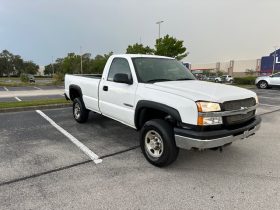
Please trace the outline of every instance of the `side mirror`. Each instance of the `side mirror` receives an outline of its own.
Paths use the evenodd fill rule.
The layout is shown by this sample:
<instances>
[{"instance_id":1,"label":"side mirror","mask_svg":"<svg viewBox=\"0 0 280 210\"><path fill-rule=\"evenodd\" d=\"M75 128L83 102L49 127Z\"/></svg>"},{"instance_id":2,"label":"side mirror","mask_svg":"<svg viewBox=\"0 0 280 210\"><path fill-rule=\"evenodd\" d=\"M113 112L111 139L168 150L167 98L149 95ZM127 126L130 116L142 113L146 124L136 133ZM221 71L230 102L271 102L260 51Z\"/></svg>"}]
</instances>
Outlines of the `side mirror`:
<instances>
[{"instance_id":1,"label":"side mirror","mask_svg":"<svg viewBox=\"0 0 280 210\"><path fill-rule=\"evenodd\" d=\"M122 83L129 84L129 85L133 84L133 81L130 79L129 78L128 74L120 73L116 74L115 74L113 78L113 81L118 83Z\"/></svg>"}]
</instances>

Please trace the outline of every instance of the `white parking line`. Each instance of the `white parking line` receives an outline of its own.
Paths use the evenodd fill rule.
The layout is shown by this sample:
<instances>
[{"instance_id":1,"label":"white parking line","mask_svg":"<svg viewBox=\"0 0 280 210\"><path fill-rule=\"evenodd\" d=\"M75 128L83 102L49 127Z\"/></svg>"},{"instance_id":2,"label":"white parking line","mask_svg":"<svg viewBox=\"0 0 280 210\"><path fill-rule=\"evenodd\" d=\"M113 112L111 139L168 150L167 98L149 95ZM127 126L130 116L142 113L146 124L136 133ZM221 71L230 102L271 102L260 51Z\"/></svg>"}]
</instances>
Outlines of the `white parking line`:
<instances>
[{"instance_id":1,"label":"white parking line","mask_svg":"<svg viewBox=\"0 0 280 210\"><path fill-rule=\"evenodd\" d=\"M280 106L275 105L267 104L260 103L260 105L273 107L277 107L280 108Z\"/></svg>"},{"instance_id":2,"label":"white parking line","mask_svg":"<svg viewBox=\"0 0 280 210\"><path fill-rule=\"evenodd\" d=\"M13 97L18 101L23 101L17 97Z\"/></svg>"},{"instance_id":3,"label":"white parking line","mask_svg":"<svg viewBox=\"0 0 280 210\"><path fill-rule=\"evenodd\" d=\"M276 97L280 97L280 94L268 93L261 93L263 94L257 93L257 95L261 97L261 96L265 95L263 96Z\"/></svg>"},{"instance_id":4,"label":"white parking line","mask_svg":"<svg viewBox=\"0 0 280 210\"><path fill-rule=\"evenodd\" d=\"M9 91L7 87L2 87L7 91Z\"/></svg>"},{"instance_id":5,"label":"white parking line","mask_svg":"<svg viewBox=\"0 0 280 210\"><path fill-rule=\"evenodd\" d=\"M34 86L35 89L42 90L41 88Z\"/></svg>"},{"instance_id":6,"label":"white parking line","mask_svg":"<svg viewBox=\"0 0 280 210\"><path fill-rule=\"evenodd\" d=\"M271 99L280 100L280 97L273 97L261 96L257 96L260 98L266 98Z\"/></svg>"},{"instance_id":7,"label":"white parking line","mask_svg":"<svg viewBox=\"0 0 280 210\"><path fill-rule=\"evenodd\" d=\"M36 110L36 112L42 116L44 118L53 126L59 131L63 134L73 143L87 155L89 156L91 160L92 160L97 164L102 162L102 158L101 160L98 155L97 155L73 136L57 124L54 121L41 111L40 110Z\"/></svg>"}]
</instances>

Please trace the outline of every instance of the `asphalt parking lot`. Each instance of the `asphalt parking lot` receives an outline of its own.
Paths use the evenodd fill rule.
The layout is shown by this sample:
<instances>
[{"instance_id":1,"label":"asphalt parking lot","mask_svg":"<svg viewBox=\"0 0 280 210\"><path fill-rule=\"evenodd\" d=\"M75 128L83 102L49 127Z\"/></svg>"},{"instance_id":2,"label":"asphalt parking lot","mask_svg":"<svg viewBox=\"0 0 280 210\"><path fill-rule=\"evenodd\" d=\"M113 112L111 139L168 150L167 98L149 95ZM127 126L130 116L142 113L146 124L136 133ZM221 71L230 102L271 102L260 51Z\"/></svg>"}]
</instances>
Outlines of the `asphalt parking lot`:
<instances>
[{"instance_id":1,"label":"asphalt parking lot","mask_svg":"<svg viewBox=\"0 0 280 210\"><path fill-rule=\"evenodd\" d=\"M23 101L30 101L34 100L49 99L53 99L64 98L64 95L63 94L57 95L57 94L55 95L46 95L30 96L26 96L12 97L8 97L0 98L0 103L2 102L6 102Z\"/></svg>"},{"instance_id":2,"label":"asphalt parking lot","mask_svg":"<svg viewBox=\"0 0 280 210\"><path fill-rule=\"evenodd\" d=\"M279 125L280 121L280 90L253 90L259 95L260 105L258 114L262 115L263 122L260 131L252 138L234 143L232 146L225 148L223 152L213 151L198 152L181 150L177 161L172 165L166 168L157 168L149 164L142 155L138 145L138 133L132 129L105 117L91 113L88 123L79 124L74 121L70 108L55 109L42 111L46 116L53 121L53 125L36 111L6 113L0 114L0 209L147 209L280 209L280 137ZM72 137L80 142L103 161L97 164L71 141ZM67 132L70 136L66 136L62 132Z\"/></svg>"},{"instance_id":3,"label":"asphalt parking lot","mask_svg":"<svg viewBox=\"0 0 280 210\"><path fill-rule=\"evenodd\" d=\"M61 91L65 88L62 86L23 86L21 87L0 87L0 91L3 93L11 93L13 96L13 93L19 93L19 95L22 95L23 92L28 94L23 94L23 96L11 97L1 97L1 93L0 96L0 103L3 102L7 102L24 101L28 101L46 99L53 99L64 98L64 96ZM34 96L34 91L53 91L55 90L60 90L61 94L56 94L50 93L52 94L46 94L42 95L38 94L37 96L36 92ZM30 94L29 96L29 92L33 92L33 94Z\"/></svg>"},{"instance_id":4,"label":"asphalt parking lot","mask_svg":"<svg viewBox=\"0 0 280 210\"><path fill-rule=\"evenodd\" d=\"M0 91L20 91L37 90L48 90L57 89L61 89L65 88L62 86L58 86L52 85L54 86L48 85L44 86L24 86L12 87L4 86L6 87L0 86Z\"/></svg>"}]
</instances>

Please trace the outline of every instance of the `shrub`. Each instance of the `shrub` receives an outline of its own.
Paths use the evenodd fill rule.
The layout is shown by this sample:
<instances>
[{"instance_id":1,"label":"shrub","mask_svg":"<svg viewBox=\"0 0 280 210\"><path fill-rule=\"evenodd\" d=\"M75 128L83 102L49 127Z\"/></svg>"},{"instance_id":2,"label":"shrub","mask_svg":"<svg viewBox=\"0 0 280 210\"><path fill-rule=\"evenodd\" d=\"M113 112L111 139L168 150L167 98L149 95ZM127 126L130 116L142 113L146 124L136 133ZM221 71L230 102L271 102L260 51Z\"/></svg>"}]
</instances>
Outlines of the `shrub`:
<instances>
[{"instance_id":1,"label":"shrub","mask_svg":"<svg viewBox=\"0 0 280 210\"><path fill-rule=\"evenodd\" d=\"M29 82L29 79L27 74L21 74L20 77L21 82L25 83Z\"/></svg>"},{"instance_id":2,"label":"shrub","mask_svg":"<svg viewBox=\"0 0 280 210\"><path fill-rule=\"evenodd\" d=\"M234 83L240 85L254 85L255 83L256 77L252 76L248 76L246 77L238 77L234 78Z\"/></svg>"},{"instance_id":3,"label":"shrub","mask_svg":"<svg viewBox=\"0 0 280 210\"><path fill-rule=\"evenodd\" d=\"M61 85L64 81L64 77L65 75L61 73L56 73L58 74L54 74L53 77L54 81L52 82L54 86L55 85Z\"/></svg>"}]
</instances>

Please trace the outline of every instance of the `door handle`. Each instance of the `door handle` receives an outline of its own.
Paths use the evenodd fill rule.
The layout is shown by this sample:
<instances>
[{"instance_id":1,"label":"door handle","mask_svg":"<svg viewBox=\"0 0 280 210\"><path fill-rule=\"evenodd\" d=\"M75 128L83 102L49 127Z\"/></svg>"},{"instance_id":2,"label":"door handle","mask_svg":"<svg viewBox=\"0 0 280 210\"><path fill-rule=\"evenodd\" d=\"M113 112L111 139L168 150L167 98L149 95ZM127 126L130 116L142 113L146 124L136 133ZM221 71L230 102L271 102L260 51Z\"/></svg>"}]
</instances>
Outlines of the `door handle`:
<instances>
[{"instance_id":1,"label":"door handle","mask_svg":"<svg viewBox=\"0 0 280 210\"><path fill-rule=\"evenodd\" d=\"M103 91L108 91L108 86L103 86Z\"/></svg>"}]
</instances>

